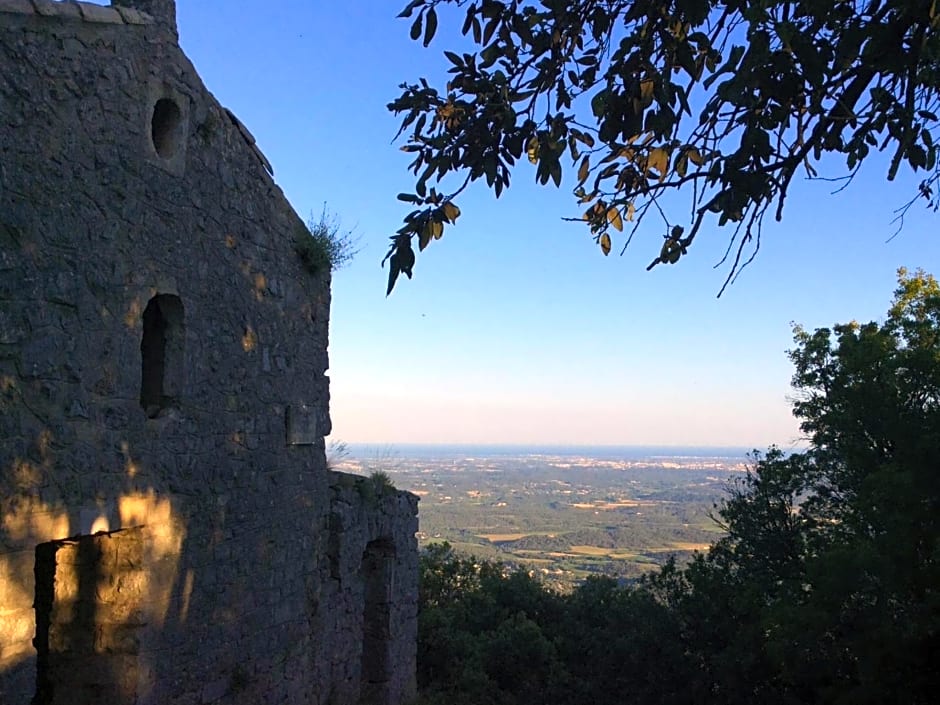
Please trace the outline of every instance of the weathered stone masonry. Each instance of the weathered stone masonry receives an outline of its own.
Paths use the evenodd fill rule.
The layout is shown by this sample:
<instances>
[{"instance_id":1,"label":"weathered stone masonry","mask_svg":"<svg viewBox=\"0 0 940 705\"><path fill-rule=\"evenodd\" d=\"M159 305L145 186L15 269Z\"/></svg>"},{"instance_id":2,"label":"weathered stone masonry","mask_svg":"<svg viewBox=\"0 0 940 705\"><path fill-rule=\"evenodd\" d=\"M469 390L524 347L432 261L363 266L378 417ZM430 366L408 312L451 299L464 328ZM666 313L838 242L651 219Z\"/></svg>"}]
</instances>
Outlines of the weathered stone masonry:
<instances>
[{"instance_id":1,"label":"weathered stone masonry","mask_svg":"<svg viewBox=\"0 0 940 705\"><path fill-rule=\"evenodd\" d=\"M308 273L293 248L304 225L286 202L247 129L215 101L177 45L173 0L124 0L105 6L47 0L0 0L0 704L43 704L400 703L414 693L417 568L417 499L406 493L375 494L362 480L326 471L323 438L330 431L327 344L330 272Z\"/></svg>"}]
</instances>

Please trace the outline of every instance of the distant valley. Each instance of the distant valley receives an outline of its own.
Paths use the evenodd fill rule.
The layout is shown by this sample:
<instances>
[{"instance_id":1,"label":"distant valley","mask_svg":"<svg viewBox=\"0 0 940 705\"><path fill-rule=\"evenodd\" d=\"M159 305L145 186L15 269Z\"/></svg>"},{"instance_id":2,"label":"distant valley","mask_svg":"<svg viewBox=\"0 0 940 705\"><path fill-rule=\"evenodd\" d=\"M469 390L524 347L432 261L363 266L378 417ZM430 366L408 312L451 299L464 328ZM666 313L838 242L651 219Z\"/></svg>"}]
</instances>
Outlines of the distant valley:
<instances>
[{"instance_id":1,"label":"distant valley","mask_svg":"<svg viewBox=\"0 0 940 705\"><path fill-rule=\"evenodd\" d=\"M566 588L595 573L631 580L660 565L673 555L683 562L697 550L704 550L723 532L710 516L714 503L724 497L728 484L747 470L747 458L744 449L608 448L490 448L421 446L377 449L353 446L345 456L333 460L337 469L364 474L380 471L387 473L396 486L421 496L419 544L448 541L460 551L536 571L547 583Z\"/></svg>"}]
</instances>

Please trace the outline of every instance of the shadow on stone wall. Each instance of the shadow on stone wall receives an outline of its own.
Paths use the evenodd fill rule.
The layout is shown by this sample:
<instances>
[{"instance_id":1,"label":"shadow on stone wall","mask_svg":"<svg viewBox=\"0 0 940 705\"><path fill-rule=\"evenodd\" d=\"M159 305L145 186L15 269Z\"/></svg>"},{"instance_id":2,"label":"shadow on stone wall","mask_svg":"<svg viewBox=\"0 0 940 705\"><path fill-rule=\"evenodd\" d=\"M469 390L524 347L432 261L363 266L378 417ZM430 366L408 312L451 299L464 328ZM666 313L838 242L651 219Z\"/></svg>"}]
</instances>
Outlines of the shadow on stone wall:
<instances>
[{"instance_id":1,"label":"shadow on stone wall","mask_svg":"<svg viewBox=\"0 0 940 705\"><path fill-rule=\"evenodd\" d=\"M168 619L185 622L188 594L192 587L192 573L180 581L178 568L185 551L185 521L173 511L172 502L150 491L125 493L112 502L100 501L97 516L93 506L71 510L50 506L23 495L0 519L0 531L6 544L20 547L0 554L0 658L0 671L4 683L2 703L27 702L27 693L34 693L33 705L136 702L139 688L147 685L147 667L153 656L140 648L147 643L144 632L160 630Z\"/></svg>"},{"instance_id":2,"label":"shadow on stone wall","mask_svg":"<svg viewBox=\"0 0 940 705\"><path fill-rule=\"evenodd\" d=\"M389 705L402 702L414 692L417 571L415 541L417 497L394 490L381 497L363 496L360 479L329 473L330 488L305 516L301 508L316 497L297 495L297 505L271 504L272 515L243 514L222 496L205 493L195 498L127 488L113 498L73 508L44 504L22 492L0 520L0 539L20 548L0 554L0 701L5 705L152 705L175 703L257 703L276 696L286 703L312 702L332 694L334 705ZM293 542L282 542L289 526Z\"/></svg>"}]
</instances>

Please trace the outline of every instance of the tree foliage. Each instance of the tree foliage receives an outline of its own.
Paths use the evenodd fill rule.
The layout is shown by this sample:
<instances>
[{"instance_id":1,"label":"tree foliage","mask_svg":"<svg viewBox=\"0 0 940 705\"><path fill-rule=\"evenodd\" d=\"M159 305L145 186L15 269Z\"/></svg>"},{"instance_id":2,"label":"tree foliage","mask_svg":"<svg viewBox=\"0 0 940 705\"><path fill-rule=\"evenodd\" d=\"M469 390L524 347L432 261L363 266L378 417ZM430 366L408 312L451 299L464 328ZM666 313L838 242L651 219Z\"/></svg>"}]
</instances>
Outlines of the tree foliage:
<instances>
[{"instance_id":1,"label":"tree foliage","mask_svg":"<svg viewBox=\"0 0 940 705\"><path fill-rule=\"evenodd\" d=\"M939 684L927 661L940 635L940 474L940 286L931 275L901 271L894 302L884 323L850 323L809 332L797 327L791 358L795 366L795 412L811 444L807 451L787 456L772 449L732 491L717 513L728 533L680 575L661 577L674 606L686 615L686 639L704 645L700 660L702 674L726 693L725 702L754 702L733 696L741 682L760 690L759 702L933 703Z\"/></svg>"},{"instance_id":2,"label":"tree foliage","mask_svg":"<svg viewBox=\"0 0 940 705\"><path fill-rule=\"evenodd\" d=\"M920 705L936 702L940 674L931 660L940 648L940 287L932 276L901 272L893 306L884 323L851 323L810 332L796 328L794 362L795 411L810 442L808 450L788 455L775 448L757 457L753 469L735 484L715 512L727 534L683 568L672 563L638 584L623 587L608 579L590 579L570 595L553 594L524 573L510 574L493 564L458 558L448 546L433 549L423 558L419 632L419 680L428 702L513 703L703 703L728 705L816 703L830 705L853 703Z\"/></svg>"},{"instance_id":3,"label":"tree foliage","mask_svg":"<svg viewBox=\"0 0 940 705\"><path fill-rule=\"evenodd\" d=\"M537 183L561 185L564 170L572 171L578 211L606 256L616 236L625 248L639 224L652 215L664 236L649 266L675 262L686 253L708 218L733 228L726 256L731 258L729 278L757 252L765 213L781 219L791 182L800 169L810 176L843 160L837 176L850 181L874 150L888 153L887 179L892 180L903 165L922 175L918 191L901 214L919 197L938 209L940 80L940 2L936 0L543 0L412 0L399 16L411 18L411 37L428 46L438 30L438 11L452 4L463 11L462 32L472 44L471 51L444 51L450 66L445 86L438 88L425 79L406 85L388 108L402 118L403 149L411 155L416 191L398 197L414 206L390 244L389 292L401 271L410 277L415 259L413 240L421 251L461 214L454 200L470 182L482 179L499 197L523 156L534 166ZM689 211L669 212L661 197L680 188L690 196Z\"/></svg>"}]
</instances>

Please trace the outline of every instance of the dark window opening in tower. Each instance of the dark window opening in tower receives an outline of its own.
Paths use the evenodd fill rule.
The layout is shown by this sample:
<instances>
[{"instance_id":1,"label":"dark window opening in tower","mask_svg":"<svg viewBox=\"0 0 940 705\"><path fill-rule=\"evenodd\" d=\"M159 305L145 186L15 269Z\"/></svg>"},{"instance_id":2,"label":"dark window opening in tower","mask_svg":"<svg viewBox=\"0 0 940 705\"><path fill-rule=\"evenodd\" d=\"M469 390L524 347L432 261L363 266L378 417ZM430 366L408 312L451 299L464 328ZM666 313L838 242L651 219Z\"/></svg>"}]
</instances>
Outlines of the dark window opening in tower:
<instances>
[{"instance_id":1,"label":"dark window opening in tower","mask_svg":"<svg viewBox=\"0 0 940 705\"><path fill-rule=\"evenodd\" d=\"M178 296L162 294L151 298L143 314L143 332L141 344L141 358L142 364L140 402L148 417L155 418L165 409L178 404L182 383L183 345L183 306Z\"/></svg>"}]
</instances>

